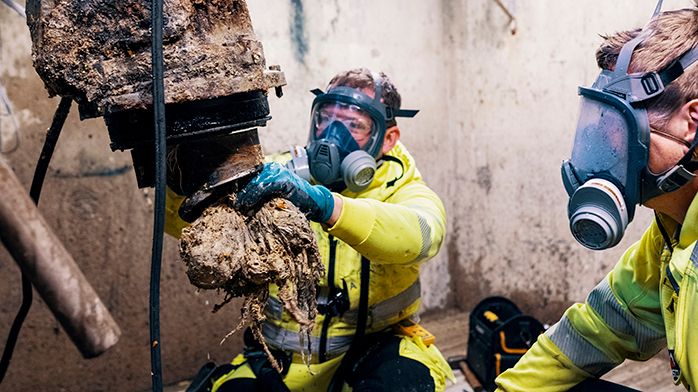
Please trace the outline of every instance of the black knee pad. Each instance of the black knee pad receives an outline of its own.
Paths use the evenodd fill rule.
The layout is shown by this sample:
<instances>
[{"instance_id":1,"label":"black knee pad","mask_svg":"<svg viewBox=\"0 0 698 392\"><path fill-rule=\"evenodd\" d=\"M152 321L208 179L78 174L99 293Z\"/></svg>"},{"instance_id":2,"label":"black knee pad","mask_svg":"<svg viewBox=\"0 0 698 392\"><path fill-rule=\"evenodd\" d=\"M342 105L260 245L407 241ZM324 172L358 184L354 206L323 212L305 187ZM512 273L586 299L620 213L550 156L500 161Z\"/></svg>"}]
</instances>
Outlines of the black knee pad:
<instances>
[{"instance_id":1,"label":"black knee pad","mask_svg":"<svg viewBox=\"0 0 698 392\"><path fill-rule=\"evenodd\" d=\"M399 356L401 337L393 335L382 335L373 344L369 343L362 355L355 359L355 364L350 364L351 371L347 378L348 384L352 387L354 392L367 391L405 391L423 392L435 390L435 383L427 366L413 359Z\"/></svg>"},{"instance_id":2,"label":"black knee pad","mask_svg":"<svg viewBox=\"0 0 698 392\"><path fill-rule=\"evenodd\" d=\"M259 392L257 380L249 378L238 378L236 379L232 379L224 383L218 388L217 392Z\"/></svg>"}]
</instances>

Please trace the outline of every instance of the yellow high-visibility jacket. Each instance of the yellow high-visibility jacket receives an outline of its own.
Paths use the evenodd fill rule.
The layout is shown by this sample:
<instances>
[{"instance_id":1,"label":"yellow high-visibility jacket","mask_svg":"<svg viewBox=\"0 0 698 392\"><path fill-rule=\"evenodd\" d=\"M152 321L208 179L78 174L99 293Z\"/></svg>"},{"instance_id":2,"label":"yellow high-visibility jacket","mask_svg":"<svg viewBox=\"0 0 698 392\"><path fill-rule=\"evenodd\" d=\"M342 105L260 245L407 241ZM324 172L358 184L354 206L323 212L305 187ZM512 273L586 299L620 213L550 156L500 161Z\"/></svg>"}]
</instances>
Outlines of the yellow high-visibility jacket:
<instances>
[{"instance_id":1,"label":"yellow high-visibility jacket","mask_svg":"<svg viewBox=\"0 0 698 392\"><path fill-rule=\"evenodd\" d=\"M698 249L695 244L698 239L698 196L690 206L682 227L667 216L658 215L639 241L629 248L606 278L593 289L584 304L575 304L567 310L561 320L541 336L515 367L501 374L496 381L500 391L565 391L587 377L602 375L628 358L635 360L648 360L666 345L672 360L667 375L677 384L682 383L688 388L695 389L698 375Z\"/></svg>"},{"instance_id":2,"label":"yellow high-visibility jacket","mask_svg":"<svg viewBox=\"0 0 698 392\"><path fill-rule=\"evenodd\" d=\"M395 159L382 160L371 185L361 193L342 192L343 208L338 221L330 228L311 222L326 272L319 284L319 293L328 293L331 285L340 290L346 285L349 296L349 308L342 316L328 317L317 315L311 338L312 360L321 362L341 355L348 349L356 329L360 287L361 257L365 256L370 262L369 310L366 333L377 332L408 318L416 319L420 304L419 268L422 263L436 255L444 239L446 226L445 210L439 197L424 183L412 157L400 142L386 154ZM269 300L265 309L267 318L262 330L268 344L277 349L299 352L303 349L298 331L298 325L284 309L276 294L277 288L272 286ZM170 191L168 197L166 232L177 237L185 224L178 218L177 210L183 199Z\"/></svg>"},{"instance_id":3,"label":"yellow high-visibility jacket","mask_svg":"<svg viewBox=\"0 0 698 392\"><path fill-rule=\"evenodd\" d=\"M387 155L398 160L383 160L370 186L360 193L342 192L343 209L338 221L330 228L312 222L326 273L320 282L317 292L327 294L331 286L340 291L346 286L349 300L349 309L342 315L333 317L317 316L311 338L312 361L324 361L341 355L348 349L356 329L360 288L361 259L362 255L370 260L369 312L366 333L376 332L417 314L420 302L419 268L421 263L434 256L438 251L444 239L446 222L444 208L438 196L424 183L412 157L402 144L398 143ZM298 352L302 349L297 325L284 310L273 289L266 308L266 320L263 330L267 343L279 349Z\"/></svg>"}]
</instances>

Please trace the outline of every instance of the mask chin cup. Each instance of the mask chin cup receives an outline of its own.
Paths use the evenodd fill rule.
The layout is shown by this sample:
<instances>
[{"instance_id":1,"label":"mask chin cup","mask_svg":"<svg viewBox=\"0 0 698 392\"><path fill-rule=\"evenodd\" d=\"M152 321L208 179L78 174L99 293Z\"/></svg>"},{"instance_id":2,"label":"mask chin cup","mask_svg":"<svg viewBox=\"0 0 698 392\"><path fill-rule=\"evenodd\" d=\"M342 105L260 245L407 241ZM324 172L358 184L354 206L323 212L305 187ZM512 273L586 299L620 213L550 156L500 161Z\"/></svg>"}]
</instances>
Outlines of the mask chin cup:
<instances>
[{"instance_id":1,"label":"mask chin cup","mask_svg":"<svg viewBox=\"0 0 698 392\"><path fill-rule=\"evenodd\" d=\"M588 181L576 190L570 199L568 206L568 213L570 224L570 230L577 241L584 246L593 250L601 250L610 248L618 244L621 239L628 224L628 211L621 192L616 186L607 180L599 179L593 179Z\"/></svg>"},{"instance_id":2,"label":"mask chin cup","mask_svg":"<svg viewBox=\"0 0 698 392\"><path fill-rule=\"evenodd\" d=\"M375 159L371 155L366 152L361 150L357 150L349 154L341 163L341 170L344 181L350 191L355 192L359 192L367 188L373 180L377 167Z\"/></svg>"},{"instance_id":3,"label":"mask chin cup","mask_svg":"<svg viewBox=\"0 0 698 392\"><path fill-rule=\"evenodd\" d=\"M310 173L315 180L322 184L332 184L340 178L340 164L341 158L338 149L333 143L323 142L311 142L307 149L309 164L309 169Z\"/></svg>"}]
</instances>

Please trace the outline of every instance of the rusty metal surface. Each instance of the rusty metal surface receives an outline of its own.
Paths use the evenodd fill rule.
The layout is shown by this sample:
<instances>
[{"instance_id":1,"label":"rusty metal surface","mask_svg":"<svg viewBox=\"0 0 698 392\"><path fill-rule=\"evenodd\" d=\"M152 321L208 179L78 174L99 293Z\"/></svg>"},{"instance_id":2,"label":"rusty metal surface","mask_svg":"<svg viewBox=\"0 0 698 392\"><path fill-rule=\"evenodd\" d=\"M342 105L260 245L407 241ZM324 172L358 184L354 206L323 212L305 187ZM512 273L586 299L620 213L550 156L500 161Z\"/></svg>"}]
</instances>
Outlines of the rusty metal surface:
<instances>
[{"instance_id":1,"label":"rusty metal surface","mask_svg":"<svg viewBox=\"0 0 698 392\"><path fill-rule=\"evenodd\" d=\"M219 198L237 190L237 181L257 172L263 163L264 157L256 129L253 129L224 136L179 144L171 148L168 153L168 186L176 192L187 197L180 209L180 215L189 222L197 218L204 209Z\"/></svg>"},{"instance_id":2,"label":"rusty metal surface","mask_svg":"<svg viewBox=\"0 0 698 392\"><path fill-rule=\"evenodd\" d=\"M247 93L241 93L230 96L166 105L167 141L168 145L220 135L228 134L234 131L265 125L270 118L270 111L266 93L256 91ZM111 146L112 150L122 150L152 145L154 132L152 110L128 110L104 117L112 141Z\"/></svg>"},{"instance_id":3,"label":"rusty metal surface","mask_svg":"<svg viewBox=\"0 0 698 392\"><path fill-rule=\"evenodd\" d=\"M85 358L91 358L99 355L117 343L121 332L108 310L84 276L71 256L47 224L5 160L0 156L0 185L3 190L3 195L0 199L0 239L14 259L29 276L35 288Z\"/></svg>"},{"instance_id":4,"label":"rusty metal surface","mask_svg":"<svg viewBox=\"0 0 698 392\"><path fill-rule=\"evenodd\" d=\"M31 31L33 63L50 95L72 96L79 104L82 119L131 109L146 109L151 101L149 3L131 0L113 1L28 0L27 5L27 22ZM166 103L178 103L232 95L236 93L268 89L286 84L283 73L276 68L267 70L261 44L254 35L246 2L242 0L174 0L165 2L164 17L165 21L164 46Z\"/></svg>"}]
</instances>

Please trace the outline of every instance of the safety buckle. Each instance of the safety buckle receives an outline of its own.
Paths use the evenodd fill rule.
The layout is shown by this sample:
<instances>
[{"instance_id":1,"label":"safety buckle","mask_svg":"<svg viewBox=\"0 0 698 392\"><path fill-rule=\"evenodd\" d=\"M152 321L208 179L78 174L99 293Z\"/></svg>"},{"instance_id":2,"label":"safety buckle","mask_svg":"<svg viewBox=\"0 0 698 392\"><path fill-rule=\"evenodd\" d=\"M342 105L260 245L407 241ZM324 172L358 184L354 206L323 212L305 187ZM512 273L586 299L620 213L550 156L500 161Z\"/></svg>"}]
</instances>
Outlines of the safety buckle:
<instances>
[{"instance_id":1,"label":"safety buckle","mask_svg":"<svg viewBox=\"0 0 698 392\"><path fill-rule=\"evenodd\" d=\"M641 75L630 75L630 82L632 101L638 103L651 99L663 93L665 86L659 74L655 72L648 72Z\"/></svg>"},{"instance_id":2,"label":"safety buckle","mask_svg":"<svg viewBox=\"0 0 698 392\"><path fill-rule=\"evenodd\" d=\"M343 288L333 294L331 293L329 297L323 298L318 298L317 308L318 312L326 317L335 317L343 315L350 307L348 288L345 280L342 280L343 284Z\"/></svg>"},{"instance_id":3,"label":"safety buckle","mask_svg":"<svg viewBox=\"0 0 698 392\"><path fill-rule=\"evenodd\" d=\"M665 174L660 177L657 184L658 188L663 192L668 193L676 190L683 186L695 178L695 174L685 169L683 165L676 165Z\"/></svg>"},{"instance_id":4,"label":"safety buckle","mask_svg":"<svg viewBox=\"0 0 698 392\"><path fill-rule=\"evenodd\" d=\"M665 86L661 76L656 72L649 72L645 73L639 73L626 75L611 81L603 89L604 92L612 94L635 105L642 103L659 95L664 92Z\"/></svg>"},{"instance_id":5,"label":"safety buckle","mask_svg":"<svg viewBox=\"0 0 698 392\"><path fill-rule=\"evenodd\" d=\"M656 73L652 72L646 74L642 76L641 80L641 84L645 92L649 96L651 96L658 92L664 86L661 86L661 81Z\"/></svg>"},{"instance_id":6,"label":"safety buckle","mask_svg":"<svg viewBox=\"0 0 698 392\"><path fill-rule=\"evenodd\" d=\"M393 108L387 105L385 105L385 120L388 121L392 120L396 117L395 116Z\"/></svg>"}]
</instances>

